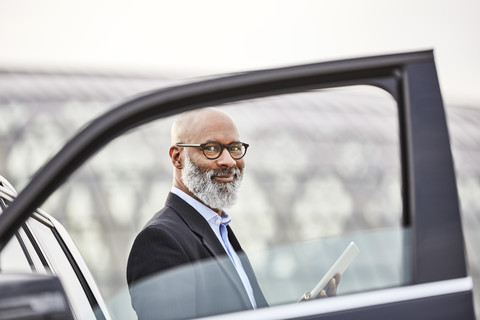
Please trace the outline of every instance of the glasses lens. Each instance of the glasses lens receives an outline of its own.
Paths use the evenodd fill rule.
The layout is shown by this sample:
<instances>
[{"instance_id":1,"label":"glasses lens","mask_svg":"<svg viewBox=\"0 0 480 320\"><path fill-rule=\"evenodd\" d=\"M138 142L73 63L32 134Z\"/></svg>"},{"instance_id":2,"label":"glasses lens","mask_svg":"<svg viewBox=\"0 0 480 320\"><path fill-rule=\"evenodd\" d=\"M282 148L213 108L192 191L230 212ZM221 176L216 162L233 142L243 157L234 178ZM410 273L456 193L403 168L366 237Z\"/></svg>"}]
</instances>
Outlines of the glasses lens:
<instances>
[{"instance_id":1,"label":"glasses lens","mask_svg":"<svg viewBox=\"0 0 480 320\"><path fill-rule=\"evenodd\" d=\"M221 145L218 143L209 143L204 146L203 151L206 157L209 158L216 158L221 153L222 149Z\"/></svg>"},{"instance_id":2,"label":"glasses lens","mask_svg":"<svg viewBox=\"0 0 480 320\"><path fill-rule=\"evenodd\" d=\"M233 143L228 146L228 148L229 152L232 157L232 158L237 159L242 158L245 153L245 148L243 144L241 143Z\"/></svg>"}]
</instances>

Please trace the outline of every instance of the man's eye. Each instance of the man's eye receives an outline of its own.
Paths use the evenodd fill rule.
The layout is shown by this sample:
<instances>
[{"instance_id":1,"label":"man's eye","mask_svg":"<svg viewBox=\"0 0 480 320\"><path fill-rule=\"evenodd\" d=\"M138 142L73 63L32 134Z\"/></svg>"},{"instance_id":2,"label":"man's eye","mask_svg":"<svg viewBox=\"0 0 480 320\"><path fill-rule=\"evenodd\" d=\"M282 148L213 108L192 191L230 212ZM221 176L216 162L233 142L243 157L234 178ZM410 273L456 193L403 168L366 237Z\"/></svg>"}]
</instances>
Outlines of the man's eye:
<instances>
[{"instance_id":1,"label":"man's eye","mask_svg":"<svg viewBox=\"0 0 480 320\"><path fill-rule=\"evenodd\" d=\"M204 149L206 151L213 152L218 151L218 146L214 145L206 145Z\"/></svg>"}]
</instances>

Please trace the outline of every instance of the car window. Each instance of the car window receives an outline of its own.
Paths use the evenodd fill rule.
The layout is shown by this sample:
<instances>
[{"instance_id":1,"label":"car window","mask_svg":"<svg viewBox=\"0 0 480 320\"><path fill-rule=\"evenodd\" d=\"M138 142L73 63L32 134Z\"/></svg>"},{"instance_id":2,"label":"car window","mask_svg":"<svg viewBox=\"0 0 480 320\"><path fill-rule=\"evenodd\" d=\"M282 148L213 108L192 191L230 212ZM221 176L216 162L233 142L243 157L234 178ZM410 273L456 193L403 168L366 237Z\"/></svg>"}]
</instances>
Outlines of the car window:
<instances>
[{"instance_id":1,"label":"car window","mask_svg":"<svg viewBox=\"0 0 480 320\"><path fill-rule=\"evenodd\" d=\"M400 286L410 283L409 267L410 263L409 254L409 229L393 228L367 232L362 232L312 241L272 247L248 255L262 290L270 306L297 303L305 292L311 290L338 257L350 241L354 241L360 249L360 253L342 277L337 295L344 295ZM136 316L131 306L131 294L142 296L143 302L139 315L148 317L154 315L156 319L188 319L199 315L186 308L178 308L179 300L188 298L192 293L191 279L200 274L218 274L218 265L231 263L227 257L214 260L208 260L191 265L186 265L157 274L139 282L129 290L121 291L109 299L108 306L116 319L130 319ZM233 310L236 301L227 301L220 305L212 305L203 316L214 315L228 312L230 302Z\"/></svg>"},{"instance_id":2,"label":"car window","mask_svg":"<svg viewBox=\"0 0 480 320\"><path fill-rule=\"evenodd\" d=\"M37 273L50 274L52 273L47 263L43 259L40 255L41 254L37 245L37 243L26 226L24 226L18 230L18 234L22 240L23 248L31 263L32 270Z\"/></svg>"},{"instance_id":3,"label":"car window","mask_svg":"<svg viewBox=\"0 0 480 320\"><path fill-rule=\"evenodd\" d=\"M14 237L9 240L5 247L0 253L0 272L31 272L36 269L27 248L30 245L28 241L24 241L25 237L21 239L19 232L16 232ZM0 193L0 215L4 212L12 199L10 194L3 194L7 190L3 190L4 183L3 179L0 183L2 189ZM24 233L22 228L20 232Z\"/></svg>"},{"instance_id":4,"label":"car window","mask_svg":"<svg viewBox=\"0 0 480 320\"><path fill-rule=\"evenodd\" d=\"M18 236L17 234L16 236L12 238L1 252L0 255L0 272L32 272L32 263L28 259L23 248Z\"/></svg>"},{"instance_id":5,"label":"car window","mask_svg":"<svg viewBox=\"0 0 480 320\"><path fill-rule=\"evenodd\" d=\"M252 143L247 155L247 168L238 203L230 210L234 216L241 217L234 222L245 232L244 238L253 245L283 244L340 235L349 232L402 226L402 215L401 174L398 117L397 105L393 97L379 88L368 86L354 86L271 97L234 104L224 108L239 124L242 139ZM242 224L254 222L262 227L261 231Z\"/></svg>"},{"instance_id":6,"label":"car window","mask_svg":"<svg viewBox=\"0 0 480 320\"><path fill-rule=\"evenodd\" d=\"M68 259L64 250L58 240L55 236L54 232L50 226L36 219L30 219L28 222L28 226L32 231L34 235L41 245L48 261L52 268L52 272L59 277L65 289L69 301L72 307L72 312L80 319L95 319L95 315L93 309L81 284L73 268L71 263Z\"/></svg>"},{"instance_id":7,"label":"car window","mask_svg":"<svg viewBox=\"0 0 480 320\"><path fill-rule=\"evenodd\" d=\"M265 295L272 305L294 302L319 279L351 240L359 241L360 255L345 275L339 288L340 294L404 285L410 281L408 228L403 226L402 189L397 105L394 98L380 88L369 86L352 86L256 99L220 106L237 121L242 140L250 144L246 157L247 168L237 204L228 211L232 217L232 227L251 261ZM114 305L112 314L127 314L125 307L132 311L129 299L121 300L118 296L129 297L125 281L126 260L134 237L152 215L162 207L171 186L171 163L167 153L170 143L170 127L175 117L168 117L128 133L112 142L98 154L49 200L48 205L56 209L53 213L63 221L84 256L104 295Z\"/></svg>"},{"instance_id":8,"label":"car window","mask_svg":"<svg viewBox=\"0 0 480 320\"><path fill-rule=\"evenodd\" d=\"M311 241L275 247L248 255L251 261L263 291L270 305L274 305L297 302L304 293L313 289L316 284L336 260L352 240L360 250L358 255L342 276L338 289L337 296L399 286L410 283L409 266L409 229L393 228L366 232L361 232Z\"/></svg>"}]
</instances>

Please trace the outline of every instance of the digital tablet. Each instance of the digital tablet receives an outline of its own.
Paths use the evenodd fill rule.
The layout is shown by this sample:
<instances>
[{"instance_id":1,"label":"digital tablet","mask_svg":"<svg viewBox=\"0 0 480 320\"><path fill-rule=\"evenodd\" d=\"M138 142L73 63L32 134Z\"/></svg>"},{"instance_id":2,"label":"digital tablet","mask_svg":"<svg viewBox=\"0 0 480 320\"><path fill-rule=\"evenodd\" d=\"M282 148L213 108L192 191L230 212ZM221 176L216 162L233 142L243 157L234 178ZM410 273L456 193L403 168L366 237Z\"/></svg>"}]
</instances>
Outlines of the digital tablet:
<instances>
[{"instance_id":1,"label":"digital tablet","mask_svg":"<svg viewBox=\"0 0 480 320\"><path fill-rule=\"evenodd\" d=\"M348 267L356 257L359 252L358 248L352 240L344 251L330 268L316 285L310 292L310 297L317 297L321 291L321 290L325 288L330 280L338 273L343 274Z\"/></svg>"}]
</instances>

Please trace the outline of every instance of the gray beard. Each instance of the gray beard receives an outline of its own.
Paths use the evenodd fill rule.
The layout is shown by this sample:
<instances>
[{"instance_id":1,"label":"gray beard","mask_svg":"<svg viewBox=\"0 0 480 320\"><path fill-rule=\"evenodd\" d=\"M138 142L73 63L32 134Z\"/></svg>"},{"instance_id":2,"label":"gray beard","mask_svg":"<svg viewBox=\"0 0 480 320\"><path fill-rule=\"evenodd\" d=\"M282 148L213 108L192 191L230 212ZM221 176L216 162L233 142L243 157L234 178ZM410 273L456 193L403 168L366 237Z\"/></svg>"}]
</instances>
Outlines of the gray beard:
<instances>
[{"instance_id":1,"label":"gray beard","mask_svg":"<svg viewBox=\"0 0 480 320\"><path fill-rule=\"evenodd\" d=\"M232 206L237 201L237 193L240 187L243 176L243 169L235 168L219 170L214 170L202 169L192 162L189 158L187 153L185 153L185 166L182 171L182 181L191 193L210 208L220 210ZM231 174L235 174L233 181L226 183L221 183L213 181L213 177L219 174Z\"/></svg>"}]
</instances>

